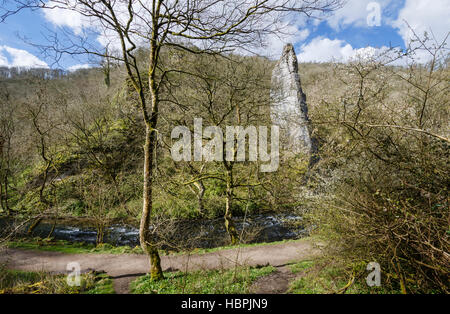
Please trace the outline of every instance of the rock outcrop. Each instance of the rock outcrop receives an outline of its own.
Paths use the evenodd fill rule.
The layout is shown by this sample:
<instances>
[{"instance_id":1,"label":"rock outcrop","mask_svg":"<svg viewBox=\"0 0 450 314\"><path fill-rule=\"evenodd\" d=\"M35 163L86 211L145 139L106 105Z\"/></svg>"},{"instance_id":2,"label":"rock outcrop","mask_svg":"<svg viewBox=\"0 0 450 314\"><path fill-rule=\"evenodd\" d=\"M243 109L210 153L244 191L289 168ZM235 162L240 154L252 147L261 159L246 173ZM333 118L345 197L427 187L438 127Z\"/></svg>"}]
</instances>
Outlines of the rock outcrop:
<instances>
[{"instance_id":1,"label":"rock outcrop","mask_svg":"<svg viewBox=\"0 0 450 314\"><path fill-rule=\"evenodd\" d=\"M308 115L308 109L306 101L306 95L302 92L300 77L298 71L298 61L292 44L287 44L284 48L281 58L276 65L273 71L272 76L271 99L272 99L271 110L272 122L280 127L282 144L279 146L294 154L306 154L311 157L315 151L315 145L311 135L310 122Z\"/></svg>"}]
</instances>

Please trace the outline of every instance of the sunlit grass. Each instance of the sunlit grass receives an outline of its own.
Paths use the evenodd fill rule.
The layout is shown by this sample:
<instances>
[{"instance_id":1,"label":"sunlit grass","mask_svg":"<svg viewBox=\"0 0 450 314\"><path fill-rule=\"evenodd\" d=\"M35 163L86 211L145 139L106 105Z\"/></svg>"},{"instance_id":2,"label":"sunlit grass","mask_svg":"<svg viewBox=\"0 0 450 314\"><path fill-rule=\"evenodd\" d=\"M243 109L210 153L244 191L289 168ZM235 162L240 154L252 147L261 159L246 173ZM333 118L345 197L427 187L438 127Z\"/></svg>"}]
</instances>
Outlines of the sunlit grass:
<instances>
[{"instance_id":1,"label":"sunlit grass","mask_svg":"<svg viewBox=\"0 0 450 314\"><path fill-rule=\"evenodd\" d=\"M221 294L237 294L248 293L252 283L257 279L261 277L266 276L276 269L271 266L260 268L239 268L235 270L221 270L199 271L188 273L178 272L166 274L166 279L159 281L152 281L148 275L139 278L131 284L131 292L137 294Z\"/></svg>"}]
</instances>

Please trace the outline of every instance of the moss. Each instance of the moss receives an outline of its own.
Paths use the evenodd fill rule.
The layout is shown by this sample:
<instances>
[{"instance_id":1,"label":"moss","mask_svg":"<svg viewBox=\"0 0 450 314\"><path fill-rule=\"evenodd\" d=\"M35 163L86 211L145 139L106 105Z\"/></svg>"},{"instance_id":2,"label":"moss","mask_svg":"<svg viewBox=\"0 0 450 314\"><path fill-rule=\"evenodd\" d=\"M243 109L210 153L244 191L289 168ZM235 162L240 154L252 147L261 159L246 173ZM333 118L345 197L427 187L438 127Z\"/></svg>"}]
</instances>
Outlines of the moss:
<instances>
[{"instance_id":1,"label":"moss","mask_svg":"<svg viewBox=\"0 0 450 314\"><path fill-rule=\"evenodd\" d=\"M161 260L159 255L158 250L151 248L149 253L150 261L150 270L151 280L154 281L160 281L164 279L164 275L161 266Z\"/></svg>"}]
</instances>

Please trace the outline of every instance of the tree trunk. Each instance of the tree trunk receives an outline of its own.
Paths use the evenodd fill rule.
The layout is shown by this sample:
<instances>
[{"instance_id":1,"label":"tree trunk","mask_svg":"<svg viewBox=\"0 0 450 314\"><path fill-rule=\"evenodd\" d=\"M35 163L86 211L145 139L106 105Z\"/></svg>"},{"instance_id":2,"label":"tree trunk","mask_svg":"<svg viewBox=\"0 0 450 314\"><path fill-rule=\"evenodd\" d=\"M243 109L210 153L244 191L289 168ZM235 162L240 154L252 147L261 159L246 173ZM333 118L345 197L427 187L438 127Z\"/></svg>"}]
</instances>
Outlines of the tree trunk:
<instances>
[{"instance_id":1,"label":"tree trunk","mask_svg":"<svg viewBox=\"0 0 450 314\"><path fill-rule=\"evenodd\" d=\"M104 234L104 225L102 223L98 223L100 224L97 224L97 231L96 246L103 244Z\"/></svg>"},{"instance_id":2,"label":"tree trunk","mask_svg":"<svg viewBox=\"0 0 450 314\"><path fill-rule=\"evenodd\" d=\"M48 178L48 176L51 165L52 162L46 158L44 152L43 155L42 155L45 162L47 162L47 163L43 176L44 174L43 180L41 186L39 190L39 197L41 204L43 204L47 206L49 205L44 195L44 190L45 192L46 185Z\"/></svg>"},{"instance_id":3,"label":"tree trunk","mask_svg":"<svg viewBox=\"0 0 450 314\"><path fill-rule=\"evenodd\" d=\"M0 205L3 211L4 212L8 214L9 215L8 211L5 206L3 199L4 198L3 195L3 183L0 177Z\"/></svg>"},{"instance_id":4,"label":"tree trunk","mask_svg":"<svg viewBox=\"0 0 450 314\"><path fill-rule=\"evenodd\" d=\"M159 254L149 229L151 216L153 207L152 191L153 185L153 179L154 155L157 142L157 133L156 129L158 120L159 106L158 90L156 80L156 73L159 57L159 50L161 47L158 38L159 27L158 23L159 13L161 2L158 2L158 6L153 8L153 28L150 43L150 54L149 59L150 63L149 70L149 88L151 96L151 108L150 115L147 110L145 94L141 83L137 84L137 89L141 102L143 115L146 126L144 153L144 180L143 203L143 208L140 225L140 241L142 249L146 252L150 260L150 272L151 280L157 281L164 278Z\"/></svg>"},{"instance_id":5,"label":"tree trunk","mask_svg":"<svg viewBox=\"0 0 450 314\"><path fill-rule=\"evenodd\" d=\"M6 173L6 169L4 169L4 165L3 160L4 162L3 151L3 147L5 140L4 142L3 136L0 135L0 205L4 212L8 214L9 215L10 214L8 208L7 210L6 201L7 196L5 195L4 197L4 193L3 184L4 180L3 177L6 176L5 171ZM6 186L5 189L6 191Z\"/></svg>"},{"instance_id":6,"label":"tree trunk","mask_svg":"<svg viewBox=\"0 0 450 314\"><path fill-rule=\"evenodd\" d=\"M227 169L227 177L226 200L226 208L224 217L225 221L225 227L230 237L231 243L233 245L235 245L239 243L239 239L238 234L234 225L232 218L232 209L233 187L233 182L232 171L231 169Z\"/></svg>"},{"instance_id":7,"label":"tree trunk","mask_svg":"<svg viewBox=\"0 0 450 314\"><path fill-rule=\"evenodd\" d=\"M27 232L28 235L31 235L36 227L40 224L43 219L43 218L40 217L36 219L30 226Z\"/></svg>"},{"instance_id":8,"label":"tree trunk","mask_svg":"<svg viewBox=\"0 0 450 314\"><path fill-rule=\"evenodd\" d=\"M156 141L156 131L147 125L146 130L144 165L144 181L143 204L143 208L140 225L140 243L142 248L148 255L150 259L150 274L152 280L160 280L164 278L159 254L152 240L149 228L150 226L150 220L152 209L152 186L153 164L154 149Z\"/></svg>"},{"instance_id":9,"label":"tree trunk","mask_svg":"<svg viewBox=\"0 0 450 314\"><path fill-rule=\"evenodd\" d=\"M198 190L197 196L198 202L198 209L200 214L203 214L204 212L204 195L206 190L204 185L202 181L198 182L195 182L194 184Z\"/></svg>"},{"instance_id":10,"label":"tree trunk","mask_svg":"<svg viewBox=\"0 0 450 314\"><path fill-rule=\"evenodd\" d=\"M2 209L6 212L8 216L11 216L13 213L10 207L9 208L8 199L9 198L8 191L8 173L9 169L7 167L4 171L2 178L0 178L1 182L0 183L0 201Z\"/></svg>"},{"instance_id":11,"label":"tree trunk","mask_svg":"<svg viewBox=\"0 0 450 314\"><path fill-rule=\"evenodd\" d=\"M47 238L51 238L54 232L56 225L56 223L57 221L55 217L53 224L52 223L52 227L48 235L47 234Z\"/></svg>"},{"instance_id":12,"label":"tree trunk","mask_svg":"<svg viewBox=\"0 0 450 314\"><path fill-rule=\"evenodd\" d=\"M6 173L4 183L4 201L5 207L8 213L8 215L12 215L13 213L10 207L9 208L8 199L9 198L8 191L8 176ZM9 170L8 168L7 171Z\"/></svg>"}]
</instances>

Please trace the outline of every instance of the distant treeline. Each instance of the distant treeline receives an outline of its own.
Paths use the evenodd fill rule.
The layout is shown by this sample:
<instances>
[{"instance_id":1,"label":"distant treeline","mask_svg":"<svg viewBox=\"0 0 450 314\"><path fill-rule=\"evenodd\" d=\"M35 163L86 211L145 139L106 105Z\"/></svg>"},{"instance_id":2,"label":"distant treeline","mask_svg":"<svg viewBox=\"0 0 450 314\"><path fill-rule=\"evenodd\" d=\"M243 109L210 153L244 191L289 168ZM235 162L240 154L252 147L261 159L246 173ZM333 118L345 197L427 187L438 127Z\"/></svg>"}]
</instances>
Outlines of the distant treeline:
<instances>
[{"instance_id":1,"label":"distant treeline","mask_svg":"<svg viewBox=\"0 0 450 314\"><path fill-rule=\"evenodd\" d=\"M0 67L0 79L22 79L28 77L36 77L46 79L50 79L61 78L69 74L70 72L66 70L60 69L39 68L19 67L8 67L2 66L4 67Z\"/></svg>"}]
</instances>

